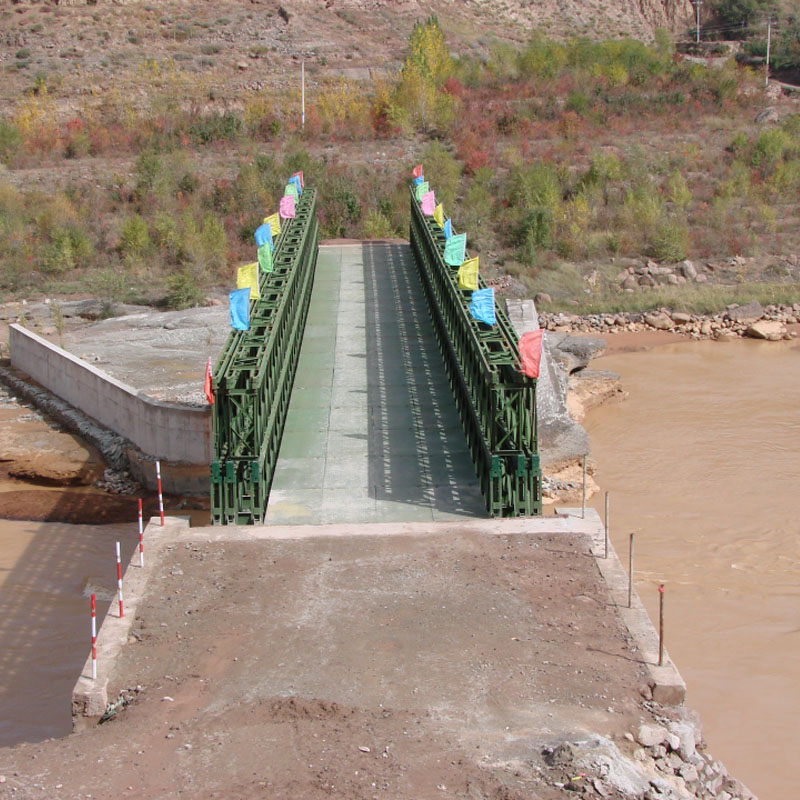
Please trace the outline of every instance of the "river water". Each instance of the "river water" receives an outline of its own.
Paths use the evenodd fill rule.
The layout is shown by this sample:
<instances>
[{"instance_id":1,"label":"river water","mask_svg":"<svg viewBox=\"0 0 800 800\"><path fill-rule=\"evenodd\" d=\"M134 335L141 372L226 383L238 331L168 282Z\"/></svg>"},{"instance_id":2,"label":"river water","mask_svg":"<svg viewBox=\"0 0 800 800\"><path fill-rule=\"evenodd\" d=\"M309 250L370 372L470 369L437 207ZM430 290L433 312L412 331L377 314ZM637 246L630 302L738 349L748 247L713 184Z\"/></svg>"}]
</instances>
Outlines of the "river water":
<instances>
[{"instance_id":1,"label":"river water","mask_svg":"<svg viewBox=\"0 0 800 800\"><path fill-rule=\"evenodd\" d=\"M137 524L94 526L0 520L0 697L0 746L64 735L71 731L70 695L90 649L90 593L97 595L98 628L116 591L116 567L115 542L120 541L124 559L131 559L138 542Z\"/></svg>"},{"instance_id":2,"label":"river water","mask_svg":"<svg viewBox=\"0 0 800 800\"><path fill-rule=\"evenodd\" d=\"M610 492L612 542L626 565L630 532L635 534L635 583L652 619L657 619L657 584L665 583L665 643L688 685L687 703L700 712L710 752L763 800L781 800L794 794L800 714L800 347L794 342L768 343L742 340L728 343L702 341L662 345L646 351L613 354L594 361L591 367L620 373L627 399L592 410L586 420L601 489ZM602 493L595 498L595 507L602 508Z\"/></svg>"}]
</instances>

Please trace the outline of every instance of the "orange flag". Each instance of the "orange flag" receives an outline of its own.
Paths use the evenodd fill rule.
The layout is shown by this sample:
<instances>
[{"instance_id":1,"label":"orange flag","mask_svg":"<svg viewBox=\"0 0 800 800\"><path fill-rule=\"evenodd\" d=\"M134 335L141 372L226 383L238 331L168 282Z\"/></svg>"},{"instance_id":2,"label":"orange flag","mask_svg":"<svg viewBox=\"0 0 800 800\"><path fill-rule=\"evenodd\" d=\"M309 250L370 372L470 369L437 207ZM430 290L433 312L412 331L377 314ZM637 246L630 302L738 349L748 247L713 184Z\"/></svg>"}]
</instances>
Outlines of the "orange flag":
<instances>
[{"instance_id":1,"label":"orange flag","mask_svg":"<svg viewBox=\"0 0 800 800\"><path fill-rule=\"evenodd\" d=\"M543 331L541 330L530 331L524 334L519 341L519 349L521 361L521 372L525 375L531 378L538 378L540 373L540 366L542 345Z\"/></svg>"},{"instance_id":2,"label":"orange flag","mask_svg":"<svg viewBox=\"0 0 800 800\"><path fill-rule=\"evenodd\" d=\"M204 392L209 404L214 404L214 396L212 386L211 358L209 356L207 363L204 384Z\"/></svg>"}]
</instances>

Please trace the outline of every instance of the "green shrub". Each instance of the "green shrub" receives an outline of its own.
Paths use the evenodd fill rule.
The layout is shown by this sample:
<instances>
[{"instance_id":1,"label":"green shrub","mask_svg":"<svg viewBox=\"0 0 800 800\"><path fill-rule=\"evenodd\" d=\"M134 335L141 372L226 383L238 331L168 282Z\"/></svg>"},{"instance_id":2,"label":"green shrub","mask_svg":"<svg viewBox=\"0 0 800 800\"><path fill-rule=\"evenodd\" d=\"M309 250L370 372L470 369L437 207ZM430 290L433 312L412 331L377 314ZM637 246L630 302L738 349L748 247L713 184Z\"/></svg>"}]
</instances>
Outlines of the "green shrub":
<instances>
[{"instance_id":1,"label":"green shrub","mask_svg":"<svg viewBox=\"0 0 800 800\"><path fill-rule=\"evenodd\" d=\"M0 163L8 165L20 150L23 143L23 139L18 127L13 123L0 118Z\"/></svg>"},{"instance_id":2,"label":"green shrub","mask_svg":"<svg viewBox=\"0 0 800 800\"><path fill-rule=\"evenodd\" d=\"M687 256L689 240L688 230L685 225L676 221L670 221L658 225L653 238L651 250L652 255L656 260L671 262L679 262Z\"/></svg>"},{"instance_id":3,"label":"green shrub","mask_svg":"<svg viewBox=\"0 0 800 800\"><path fill-rule=\"evenodd\" d=\"M46 245L43 250L40 265L41 272L51 275L60 275L75 268L75 258L72 246L71 238L68 231L64 230L57 234L53 241Z\"/></svg>"},{"instance_id":4,"label":"green shrub","mask_svg":"<svg viewBox=\"0 0 800 800\"><path fill-rule=\"evenodd\" d=\"M192 273L186 270L181 270L170 275L167 280L167 286L168 290L165 300L167 307L171 309L183 309L198 305L204 298L203 290Z\"/></svg>"},{"instance_id":5,"label":"green shrub","mask_svg":"<svg viewBox=\"0 0 800 800\"><path fill-rule=\"evenodd\" d=\"M137 261L147 254L151 246L151 242L146 221L137 213L123 221L120 233L120 252L127 263L132 263Z\"/></svg>"},{"instance_id":6,"label":"green shrub","mask_svg":"<svg viewBox=\"0 0 800 800\"><path fill-rule=\"evenodd\" d=\"M209 115L198 119L190 126L189 133L192 138L199 143L206 144L216 141L228 141L239 137L243 128L243 123L240 117L231 112L214 112Z\"/></svg>"},{"instance_id":7,"label":"green shrub","mask_svg":"<svg viewBox=\"0 0 800 800\"><path fill-rule=\"evenodd\" d=\"M427 179L434 190L437 201L443 203L446 209L453 209L458 191L461 174L461 165L444 145L437 141L433 141L422 151L421 158Z\"/></svg>"},{"instance_id":8,"label":"green shrub","mask_svg":"<svg viewBox=\"0 0 800 800\"><path fill-rule=\"evenodd\" d=\"M378 209L371 209L367 214L364 221L364 233L367 239L376 239L393 238L396 234L389 219Z\"/></svg>"}]
</instances>

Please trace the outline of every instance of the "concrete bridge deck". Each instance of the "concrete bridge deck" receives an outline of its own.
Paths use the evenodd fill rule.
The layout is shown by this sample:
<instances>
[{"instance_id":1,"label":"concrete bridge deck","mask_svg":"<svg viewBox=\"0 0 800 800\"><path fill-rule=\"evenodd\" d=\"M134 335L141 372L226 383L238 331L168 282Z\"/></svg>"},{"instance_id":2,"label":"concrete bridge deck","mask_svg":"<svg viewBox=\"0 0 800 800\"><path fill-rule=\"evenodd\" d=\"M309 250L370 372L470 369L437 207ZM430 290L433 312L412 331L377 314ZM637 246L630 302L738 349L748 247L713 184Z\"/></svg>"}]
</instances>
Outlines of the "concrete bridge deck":
<instances>
[{"instance_id":1,"label":"concrete bridge deck","mask_svg":"<svg viewBox=\"0 0 800 800\"><path fill-rule=\"evenodd\" d=\"M409 244L361 243L342 246L325 246L320 249L311 305L267 513L267 524L444 521L458 518L487 516L413 262Z\"/></svg>"}]
</instances>

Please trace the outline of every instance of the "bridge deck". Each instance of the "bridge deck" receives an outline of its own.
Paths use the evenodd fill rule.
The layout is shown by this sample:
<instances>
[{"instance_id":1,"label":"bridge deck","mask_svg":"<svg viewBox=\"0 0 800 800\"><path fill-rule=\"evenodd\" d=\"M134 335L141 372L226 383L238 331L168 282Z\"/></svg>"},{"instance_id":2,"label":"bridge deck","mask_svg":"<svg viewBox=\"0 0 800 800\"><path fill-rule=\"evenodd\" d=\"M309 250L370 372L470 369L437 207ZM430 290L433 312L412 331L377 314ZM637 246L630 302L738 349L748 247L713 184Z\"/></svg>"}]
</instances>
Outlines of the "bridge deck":
<instances>
[{"instance_id":1,"label":"bridge deck","mask_svg":"<svg viewBox=\"0 0 800 800\"><path fill-rule=\"evenodd\" d=\"M408 244L365 244L321 247L309 314L286 426L267 512L267 524L444 520L487 516L453 401Z\"/></svg>"}]
</instances>

